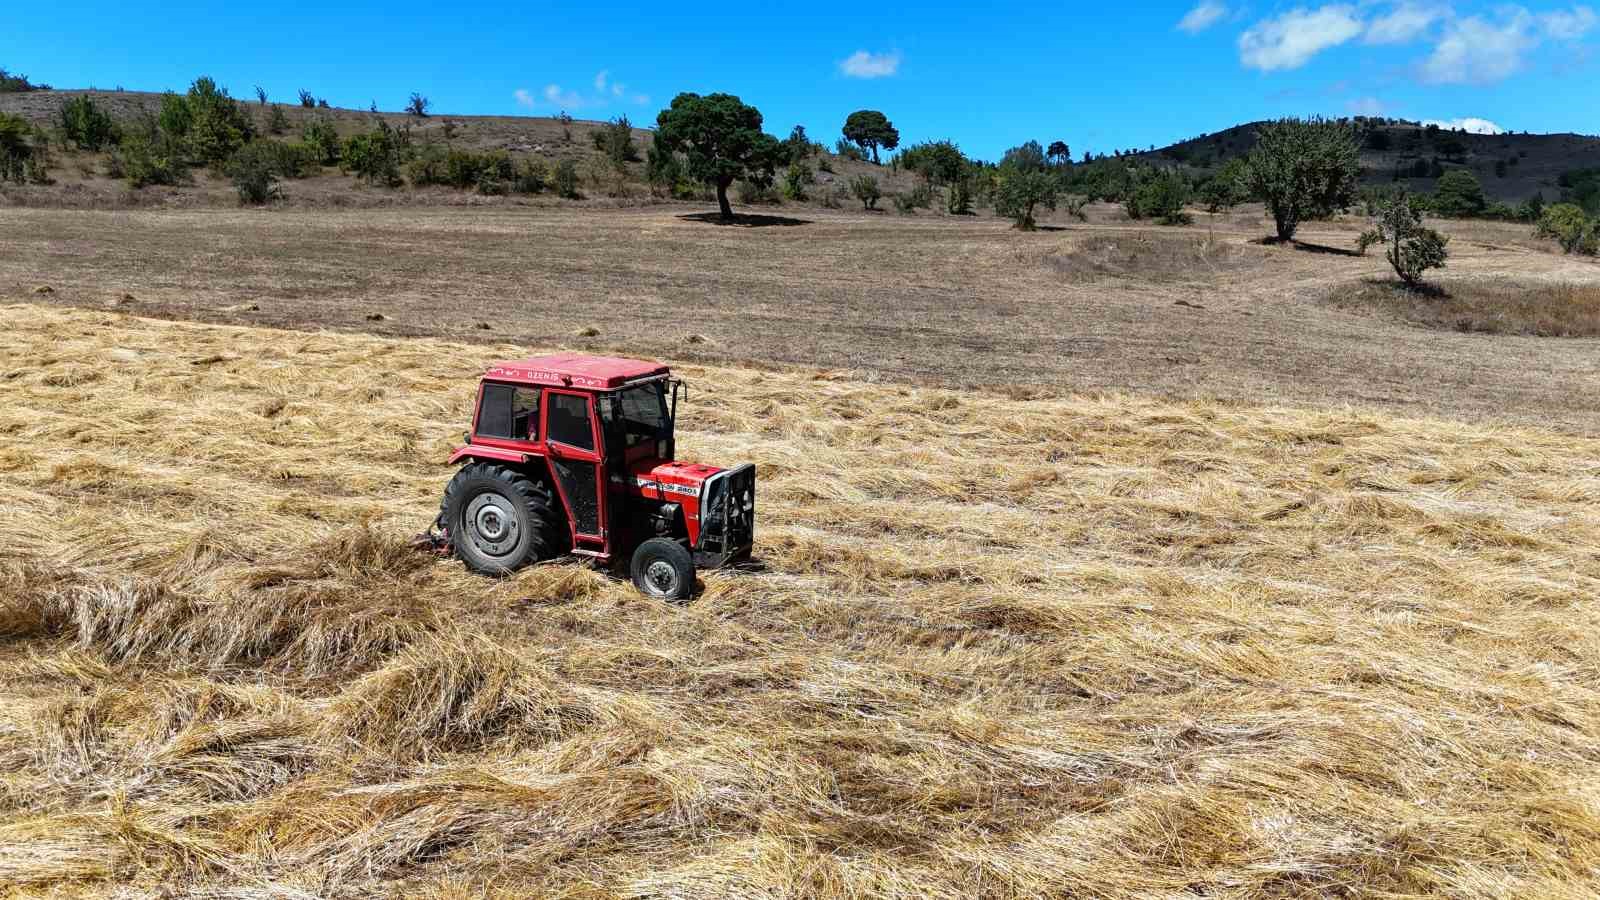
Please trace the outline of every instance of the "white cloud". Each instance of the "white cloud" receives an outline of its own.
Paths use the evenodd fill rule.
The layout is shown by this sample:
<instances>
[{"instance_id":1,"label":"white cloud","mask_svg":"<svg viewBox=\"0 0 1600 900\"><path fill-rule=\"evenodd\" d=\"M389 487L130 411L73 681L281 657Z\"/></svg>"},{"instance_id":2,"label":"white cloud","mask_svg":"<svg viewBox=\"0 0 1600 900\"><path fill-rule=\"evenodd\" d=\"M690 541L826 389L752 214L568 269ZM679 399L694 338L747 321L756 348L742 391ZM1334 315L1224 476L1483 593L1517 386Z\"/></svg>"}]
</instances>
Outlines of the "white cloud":
<instances>
[{"instance_id":1,"label":"white cloud","mask_svg":"<svg viewBox=\"0 0 1600 900\"><path fill-rule=\"evenodd\" d=\"M599 92L604 92L606 88L608 76L608 70L601 70L596 75L594 81L595 90Z\"/></svg>"},{"instance_id":2,"label":"white cloud","mask_svg":"<svg viewBox=\"0 0 1600 900\"><path fill-rule=\"evenodd\" d=\"M643 94L636 94L631 98L633 103L637 105L644 105L649 104L650 100L649 95Z\"/></svg>"},{"instance_id":3,"label":"white cloud","mask_svg":"<svg viewBox=\"0 0 1600 900\"><path fill-rule=\"evenodd\" d=\"M1275 18L1261 21L1246 30L1238 39L1241 62L1246 66L1264 71L1287 70L1301 67L1319 52L1348 42L1363 33L1363 23L1357 18L1354 6L1335 4L1314 9L1297 8Z\"/></svg>"},{"instance_id":4,"label":"white cloud","mask_svg":"<svg viewBox=\"0 0 1600 900\"><path fill-rule=\"evenodd\" d=\"M580 108L587 104L585 99L575 91L563 90L559 85L552 83L544 88L543 95L546 102L553 106L565 108Z\"/></svg>"},{"instance_id":5,"label":"white cloud","mask_svg":"<svg viewBox=\"0 0 1600 900\"><path fill-rule=\"evenodd\" d=\"M1486 119L1474 117L1466 117L1446 120L1424 120L1423 126L1433 125L1450 130L1461 129L1474 134L1495 135L1507 133L1504 129L1496 123Z\"/></svg>"},{"instance_id":6,"label":"white cloud","mask_svg":"<svg viewBox=\"0 0 1600 900\"><path fill-rule=\"evenodd\" d=\"M625 94L626 86L621 83L613 83L611 87L612 96L621 97Z\"/></svg>"},{"instance_id":7,"label":"white cloud","mask_svg":"<svg viewBox=\"0 0 1600 900\"><path fill-rule=\"evenodd\" d=\"M849 77L869 79L892 76L897 73L901 60L901 54L897 51L879 54L874 54L864 50L859 50L838 64L842 73Z\"/></svg>"},{"instance_id":8,"label":"white cloud","mask_svg":"<svg viewBox=\"0 0 1600 900\"><path fill-rule=\"evenodd\" d=\"M525 88L518 88L513 92L513 96L518 105L527 108L533 108L536 104L536 100L530 91Z\"/></svg>"},{"instance_id":9,"label":"white cloud","mask_svg":"<svg viewBox=\"0 0 1600 900\"><path fill-rule=\"evenodd\" d=\"M1404 0L1388 12L1373 19L1367 27L1364 42L1368 44L1400 44L1407 43L1419 37L1436 22L1446 18L1450 12L1447 7L1420 3Z\"/></svg>"},{"instance_id":10,"label":"white cloud","mask_svg":"<svg viewBox=\"0 0 1600 900\"><path fill-rule=\"evenodd\" d=\"M1600 18L1591 7L1579 5L1568 11L1556 11L1539 15L1539 21L1545 35L1554 40L1571 41L1581 39L1600 22Z\"/></svg>"},{"instance_id":11,"label":"white cloud","mask_svg":"<svg viewBox=\"0 0 1600 900\"><path fill-rule=\"evenodd\" d=\"M1524 54L1539 43L1532 32L1533 18L1524 8L1513 7L1503 10L1501 22L1494 24L1476 16L1460 19L1451 23L1429 57L1421 63L1420 74L1423 81L1434 84L1486 84L1503 80L1522 68Z\"/></svg>"},{"instance_id":12,"label":"white cloud","mask_svg":"<svg viewBox=\"0 0 1600 900\"><path fill-rule=\"evenodd\" d=\"M1386 108L1382 101L1373 96L1350 99L1346 104L1347 111L1352 115L1369 116L1380 116L1384 114Z\"/></svg>"},{"instance_id":13,"label":"white cloud","mask_svg":"<svg viewBox=\"0 0 1600 900\"><path fill-rule=\"evenodd\" d=\"M1177 24L1177 28L1190 34L1196 34L1207 29L1222 19L1227 13L1227 7L1215 0L1203 0L1189 11Z\"/></svg>"}]
</instances>

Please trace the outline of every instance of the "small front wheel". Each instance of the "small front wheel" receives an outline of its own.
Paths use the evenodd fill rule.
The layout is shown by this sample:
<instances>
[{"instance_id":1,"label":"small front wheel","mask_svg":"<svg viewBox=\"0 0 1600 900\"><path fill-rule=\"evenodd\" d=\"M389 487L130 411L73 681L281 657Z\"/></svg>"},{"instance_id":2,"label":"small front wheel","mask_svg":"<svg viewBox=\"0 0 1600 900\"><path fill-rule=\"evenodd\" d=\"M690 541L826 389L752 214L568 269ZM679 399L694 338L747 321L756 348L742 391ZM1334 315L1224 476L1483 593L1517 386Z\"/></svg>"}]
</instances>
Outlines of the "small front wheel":
<instances>
[{"instance_id":1,"label":"small front wheel","mask_svg":"<svg viewBox=\"0 0 1600 900\"><path fill-rule=\"evenodd\" d=\"M632 555L631 574L633 583L640 592L651 597L669 602L687 599L693 590L695 579L695 567L689 551L679 542L665 538L651 538L640 545Z\"/></svg>"}]
</instances>

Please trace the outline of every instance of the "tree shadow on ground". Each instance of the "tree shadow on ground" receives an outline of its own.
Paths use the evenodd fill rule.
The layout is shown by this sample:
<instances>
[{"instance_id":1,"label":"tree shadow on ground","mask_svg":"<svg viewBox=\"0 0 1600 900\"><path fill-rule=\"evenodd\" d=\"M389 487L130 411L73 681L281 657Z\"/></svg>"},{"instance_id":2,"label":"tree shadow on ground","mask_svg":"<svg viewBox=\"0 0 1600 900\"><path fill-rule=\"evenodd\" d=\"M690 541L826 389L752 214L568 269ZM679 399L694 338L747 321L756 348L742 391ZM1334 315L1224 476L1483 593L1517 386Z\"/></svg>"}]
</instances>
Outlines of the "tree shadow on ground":
<instances>
[{"instance_id":1,"label":"tree shadow on ground","mask_svg":"<svg viewBox=\"0 0 1600 900\"><path fill-rule=\"evenodd\" d=\"M1335 247L1298 241L1292 239L1285 241L1272 236L1257 239L1251 242L1265 246L1287 245L1295 249L1305 252L1353 257L1360 257L1361 253L1352 249Z\"/></svg>"},{"instance_id":2,"label":"tree shadow on ground","mask_svg":"<svg viewBox=\"0 0 1600 900\"><path fill-rule=\"evenodd\" d=\"M708 212L693 214L684 214L676 217L682 220L714 225L748 227L797 226L811 224L810 220L779 216L737 213L730 218L723 218L719 213Z\"/></svg>"}]
</instances>

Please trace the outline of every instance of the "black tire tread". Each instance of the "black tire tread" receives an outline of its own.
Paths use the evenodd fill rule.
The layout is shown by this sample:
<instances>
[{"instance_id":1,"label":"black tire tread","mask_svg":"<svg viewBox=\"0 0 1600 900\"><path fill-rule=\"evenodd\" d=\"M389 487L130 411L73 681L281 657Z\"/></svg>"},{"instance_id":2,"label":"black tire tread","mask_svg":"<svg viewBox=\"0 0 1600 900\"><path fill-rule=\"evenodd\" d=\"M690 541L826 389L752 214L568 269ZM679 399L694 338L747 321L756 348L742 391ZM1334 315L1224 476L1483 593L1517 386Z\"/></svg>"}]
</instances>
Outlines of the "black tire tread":
<instances>
[{"instance_id":1,"label":"black tire tread","mask_svg":"<svg viewBox=\"0 0 1600 900\"><path fill-rule=\"evenodd\" d=\"M658 596L648 589L644 581L644 561L651 553L659 553L666 558L683 574L680 593L676 596L662 598L671 602L686 600L693 592L695 585L695 569L692 553L678 541L668 538L657 537L644 541L634 552L630 565L631 579L636 589L647 596Z\"/></svg>"},{"instance_id":2,"label":"black tire tread","mask_svg":"<svg viewBox=\"0 0 1600 900\"><path fill-rule=\"evenodd\" d=\"M537 561L554 558L564 551L565 518L558 510L554 495L547 485L507 465L478 461L463 466L447 484L440 508L439 523L446 528L452 528L451 535L456 557L477 571L471 560L462 554L449 514L453 500L466 484L481 479L498 482L502 493L508 497L519 498L525 503L534 532L533 543L526 558L505 570L496 569L492 574L501 574Z\"/></svg>"}]
</instances>

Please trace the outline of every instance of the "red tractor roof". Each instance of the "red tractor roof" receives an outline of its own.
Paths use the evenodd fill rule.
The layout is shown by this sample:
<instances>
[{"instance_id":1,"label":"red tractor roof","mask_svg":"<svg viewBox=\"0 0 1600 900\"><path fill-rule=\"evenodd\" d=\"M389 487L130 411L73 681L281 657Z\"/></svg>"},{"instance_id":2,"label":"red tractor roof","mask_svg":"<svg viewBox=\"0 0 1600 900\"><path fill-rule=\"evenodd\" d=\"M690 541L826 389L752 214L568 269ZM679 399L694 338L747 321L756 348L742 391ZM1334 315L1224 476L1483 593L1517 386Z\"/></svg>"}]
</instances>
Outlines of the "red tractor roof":
<instances>
[{"instance_id":1,"label":"red tractor roof","mask_svg":"<svg viewBox=\"0 0 1600 900\"><path fill-rule=\"evenodd\" d=\"M669 368L664 364L622 358L574 354L555 354L512 361L493 362L484 375L488 379L561 387L570 387L595 390L612 390L634 381L669 374Z\"/></svg>"}]
</instances>

